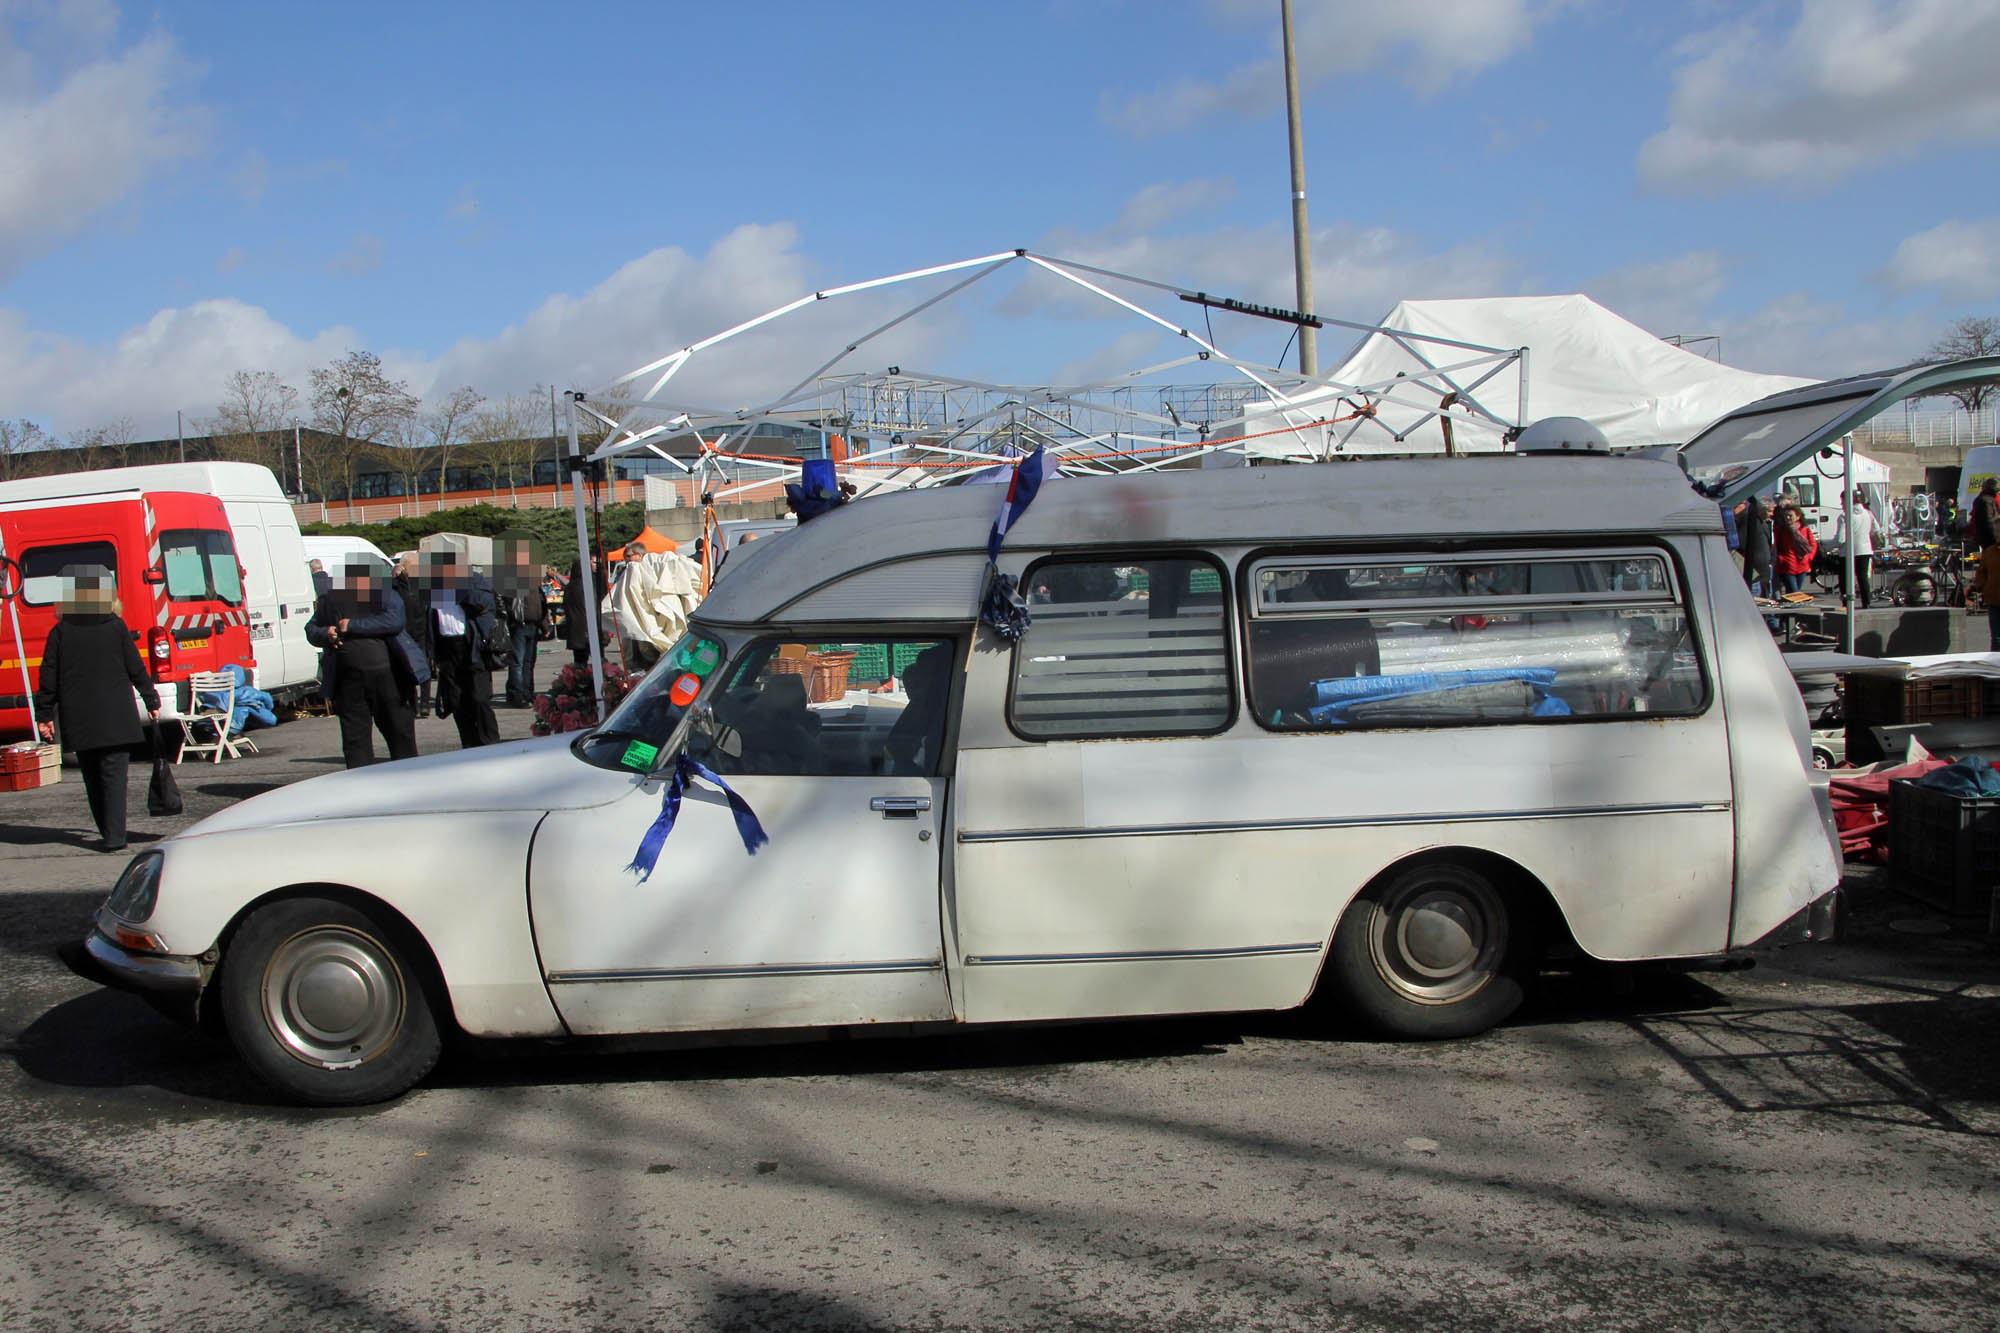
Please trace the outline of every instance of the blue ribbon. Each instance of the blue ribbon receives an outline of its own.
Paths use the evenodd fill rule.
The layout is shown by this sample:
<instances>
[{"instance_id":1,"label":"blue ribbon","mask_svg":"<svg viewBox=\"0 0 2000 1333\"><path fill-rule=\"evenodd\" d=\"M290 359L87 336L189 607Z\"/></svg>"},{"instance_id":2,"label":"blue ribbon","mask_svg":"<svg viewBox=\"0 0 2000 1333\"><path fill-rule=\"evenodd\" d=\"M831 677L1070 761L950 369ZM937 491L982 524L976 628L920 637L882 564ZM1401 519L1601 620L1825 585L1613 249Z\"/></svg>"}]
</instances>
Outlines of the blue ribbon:
<instances>
[{"instance_id":1,"label":"blue ribbon","mask_svg":"<svg viewBox=\"0 0 2000 1333\"><path fill-rule=\"evenodd\" d=\"M674 773L663 796L661 810L646 832L632 860L624 869L637 873L641 883L649 879L665 842L675 825L686 785L697 778L721 790L727 800L747 854L753 855L770 840L748 803L714 772L683 753L677 759Z\"/></svg>"},{"instance_id":2,"label":"blue ribbon","mask_svg":"<svg viewBox=\"0 0 2000 1333\"><path fill-rule=\"evenodd\" d=\"M988 581L978 619L992 629L1004 642L1018 642L1030 628L1031 618L1025 599L1012 576L1000 573L995 565L989 562Z\"/></svg>"}]
</instances>

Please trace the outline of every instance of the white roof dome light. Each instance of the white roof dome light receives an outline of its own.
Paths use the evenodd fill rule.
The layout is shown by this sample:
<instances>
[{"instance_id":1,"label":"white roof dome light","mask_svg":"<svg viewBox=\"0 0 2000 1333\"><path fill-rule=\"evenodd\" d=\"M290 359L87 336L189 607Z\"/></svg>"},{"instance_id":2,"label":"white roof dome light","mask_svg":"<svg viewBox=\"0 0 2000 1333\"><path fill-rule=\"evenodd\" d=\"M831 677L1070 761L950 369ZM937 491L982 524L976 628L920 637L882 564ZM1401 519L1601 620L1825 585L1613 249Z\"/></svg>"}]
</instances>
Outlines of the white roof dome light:
<instances>
[{"instance_id":1,"label":"white roof dome light","mask_svg":"<svg viewBox=\"0 0 2000 1333\"><path fill-rule=\"evenodd\" d=\"M1514 445L1517 453L1586 453L1605 454L1611 450L1606 434L1587 420L1572 416L1556 416L1541 419L1524 428Z\"/></svg>"}]
</instances>

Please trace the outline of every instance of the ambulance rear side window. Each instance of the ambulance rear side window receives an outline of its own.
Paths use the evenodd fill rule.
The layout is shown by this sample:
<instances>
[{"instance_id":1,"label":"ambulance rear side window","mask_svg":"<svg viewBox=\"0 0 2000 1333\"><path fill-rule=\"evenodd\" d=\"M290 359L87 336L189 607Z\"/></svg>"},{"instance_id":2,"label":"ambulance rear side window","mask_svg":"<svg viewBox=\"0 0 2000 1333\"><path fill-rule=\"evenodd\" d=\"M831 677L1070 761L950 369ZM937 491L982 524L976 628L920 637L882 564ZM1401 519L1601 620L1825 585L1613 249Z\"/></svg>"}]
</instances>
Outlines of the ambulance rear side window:
<instances>
[{"instance_id":1,"label":"ambulance rear side window","mask_svg":"<svg viewBox=\"0 0 2000 1333\"><path fill-rule=\"evenodd\" d=\"M61 600L64 579L82 575L113 576L117 567L116 549L108 541L28 548L21 557L22 579L21 598L30 605L52 605Z\"/></svg>"}]
</instances>

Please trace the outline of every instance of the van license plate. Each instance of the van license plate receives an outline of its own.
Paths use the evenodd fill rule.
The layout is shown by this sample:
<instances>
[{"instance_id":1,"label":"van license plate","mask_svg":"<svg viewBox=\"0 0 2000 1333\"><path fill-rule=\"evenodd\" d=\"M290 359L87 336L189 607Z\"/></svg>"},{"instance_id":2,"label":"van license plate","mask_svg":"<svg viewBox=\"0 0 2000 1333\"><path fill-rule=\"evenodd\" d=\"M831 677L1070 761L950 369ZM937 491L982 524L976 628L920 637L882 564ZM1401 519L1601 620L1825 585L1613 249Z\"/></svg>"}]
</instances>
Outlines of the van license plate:
<instances>
[{"instance_id":1,"label":"van license plate","mask_svg":"<svg viewBox=\"0 0 2000 1333\"><path fill-rule=\"evenodd\" d=\"M176 646L183 651L206 648L211 640L205 636L198 638L178 640Z\"/></svg>"}]
</instances>

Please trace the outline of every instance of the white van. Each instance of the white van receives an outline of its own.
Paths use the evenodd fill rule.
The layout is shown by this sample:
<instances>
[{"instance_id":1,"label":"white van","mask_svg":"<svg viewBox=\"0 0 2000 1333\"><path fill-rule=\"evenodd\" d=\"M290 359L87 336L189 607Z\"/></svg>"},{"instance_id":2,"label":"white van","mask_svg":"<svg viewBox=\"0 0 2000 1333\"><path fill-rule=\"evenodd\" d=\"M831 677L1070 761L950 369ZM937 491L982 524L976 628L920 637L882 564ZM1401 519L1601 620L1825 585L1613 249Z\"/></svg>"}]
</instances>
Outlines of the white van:
<instances>
[{"instance_id":1,"label":"white van","mask_svg":"<svg viewBox=\"0 0 2000 1333\"><path fill-rule=\"evenodd\" d=\"M378 575L385 579L393 574L394 567L389 557L375 544L362 538L342 535L303 536L303 548L308 561L319 560L326 574L337 579L343 566L357 563L376 568Z\"/></svg>"},{"instance_id":2,"label":"white van","mask_svg":"<svg viewBox=\"0 0 2000 1333\"><path fill-rule=\"evenodd\" d=\"M1728 555L1718 512L1672 464L1601 457L1477 456L1073 478L1044 491L1007 534L1000 569L1019 579L1033 621L1015 642L978 621L998 488L954 487L862 499L741 551L658 667L594 730L338 773L242 801L137 858L99 916L83 967L185 1016L217 1014L258 1074L301 1100L350 1103L395 1095L430 1069L446 1026L489 1037L610 1037L706 1031L1015 1022L1293 1008L1315 999L1391 1036L1476 1033L1509 1016L1548 959L1697 960L1825 934L1841 867L1824 774L1815 774L1802 700Z\"/></svg>"},{"instance_id":3,"label":"white van","mask_svg":"<svg viewBox=\"0 0 2000 1333\"><path fill-rule=\"evenodd\" d=\"M235 538L236 555L244 570L243 589L254 654L253 682L283 703L311 694L318 684L318 652L305 640L304 629L312 614L315 596L296 515L269 468L242 462L190 462L98 470L16 480L3 484L6 499L35 499L134 490L188 492L213 495L220 500Z\"/></svg>"}]
</instances>

